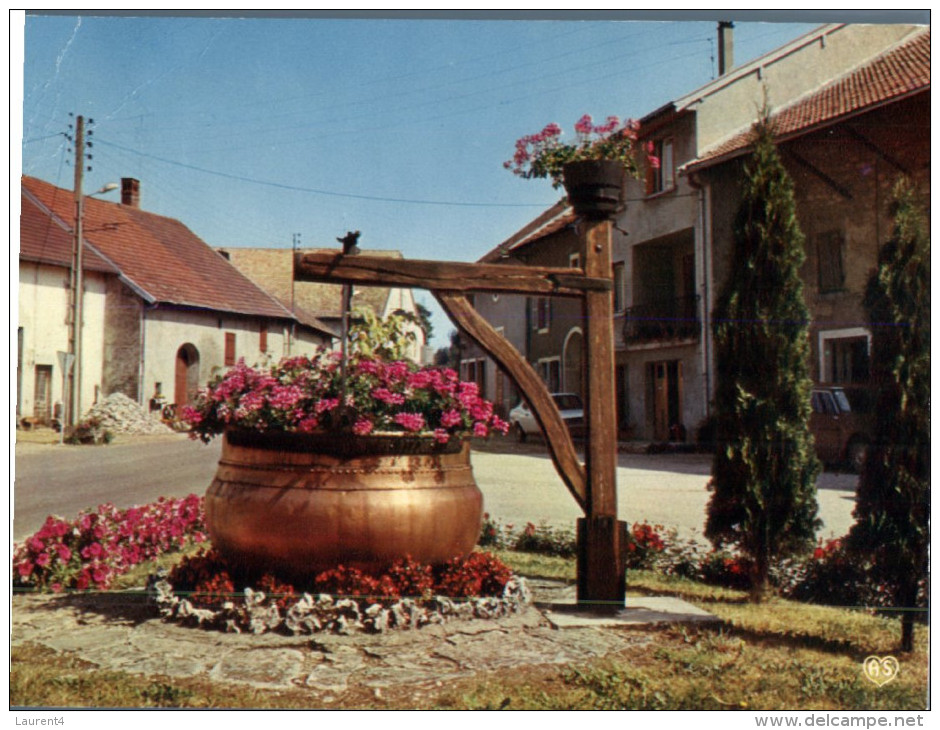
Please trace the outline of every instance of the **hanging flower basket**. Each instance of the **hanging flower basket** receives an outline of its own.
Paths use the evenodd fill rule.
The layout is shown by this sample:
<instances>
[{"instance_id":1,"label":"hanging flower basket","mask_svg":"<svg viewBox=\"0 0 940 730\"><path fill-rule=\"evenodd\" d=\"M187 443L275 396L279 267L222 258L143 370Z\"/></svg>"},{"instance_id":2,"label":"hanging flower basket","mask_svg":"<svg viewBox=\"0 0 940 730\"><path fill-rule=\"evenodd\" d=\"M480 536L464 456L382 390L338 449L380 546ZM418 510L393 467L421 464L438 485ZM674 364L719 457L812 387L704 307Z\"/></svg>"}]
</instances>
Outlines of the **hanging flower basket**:
<instances>
[{"instance_id":1,"label":"hanging flower basket","mask_svg":"<svg viewBox=\"0 0 940 730\"><path fill-rule=\"evenodd\" d=\"M623 192L625 169L622 163L616 160L581 160L568 163L563 167L563 182L570 205L578 215L592 219L605 219L613 216L623 209Z\"/></svg>"},{"instance_id":2,"label":"hanging flower basket","mask_svg":"<svg viewBox=\"0 0 940 730\"><path fill-rule=\"evenodd\" d=\"M305 579L339 565L378 572L404 556L433 566L472 552L482 525L482 495L473 478L467 442L455 440L443 445L432 437L392 434L361 436L337 433L261 433L231 429L225 433L221 458L205 501L207 527L214 546L229 559L248 569Z\"/></svg>"}]
</instances>

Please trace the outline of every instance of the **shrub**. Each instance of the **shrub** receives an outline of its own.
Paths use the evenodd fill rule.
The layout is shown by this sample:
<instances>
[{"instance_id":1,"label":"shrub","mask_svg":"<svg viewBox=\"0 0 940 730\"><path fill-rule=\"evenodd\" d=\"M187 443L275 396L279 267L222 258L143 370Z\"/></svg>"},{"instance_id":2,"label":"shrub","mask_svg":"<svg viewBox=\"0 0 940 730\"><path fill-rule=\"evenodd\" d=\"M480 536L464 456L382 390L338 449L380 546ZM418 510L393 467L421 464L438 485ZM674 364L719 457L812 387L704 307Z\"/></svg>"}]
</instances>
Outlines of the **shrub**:
<instances>
[{"instance_id":1,"label":"shrub","mask_svg":"<svg viewBox=\"0 0 940 730\"><path fill-rule=\"evenodd\" d=\"M649 569L653 567L657 557L666 548L660 533L664 528L660 525L651 525L645 521L641 523L633 523L627 534L626 557L625 562L627 569Z\"/></svg>"},{"instance_id":2,"label":"shrub","mask_svg":"<svg viewBox=\"0 0 940 730\"><path fill-rule=\"evenodd\" d=\"M530 552L561 557L573 557L577 552L576 539L572 531L560 528L556 528L544 522L537 526L529 521L525 527L514 539L511 544L513 549L523 552Z\"/></svg>"}]
</instances>

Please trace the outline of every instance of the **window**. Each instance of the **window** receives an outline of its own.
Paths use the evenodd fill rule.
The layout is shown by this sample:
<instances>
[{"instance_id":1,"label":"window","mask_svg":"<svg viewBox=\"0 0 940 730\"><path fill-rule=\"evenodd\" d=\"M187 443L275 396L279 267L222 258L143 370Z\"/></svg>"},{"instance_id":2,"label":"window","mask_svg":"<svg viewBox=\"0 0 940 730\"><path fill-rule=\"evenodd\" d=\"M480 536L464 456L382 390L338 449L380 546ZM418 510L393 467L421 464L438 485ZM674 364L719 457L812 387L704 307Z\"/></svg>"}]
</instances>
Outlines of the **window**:
<instances>
[{"instance_id":1,"label":"window","mask_svg":"<svg viewBox=\"0 0 940 730\"><path fill-rule=\"evenodd\" d=\"M848 384L867 382L870 376L870 358L871 334L864 328L848 328L839 330L819 331L819 381L824 382Z\"/></svg>"},{"instance_id":2,"label":"window","mask_svg":"<svg viewBox=\"0 0 940 730\"><path fill-rule=\"evenodd\" d=\"M650 158L647 170L647 195L650 195L673 189L675 185L675 164L672 139L660 139L649 142L647 146Z\"/></svg>"},{"instance_id":3,"label":"window","mask_svg":"<svg viewBox=\"0 0 940 730\"><path fill-rule=\"evenodd\" d=\"M551 321L551 299L548 297L539 297L536 301L536 329L541 332L548 331Z\"/></svg>"},{"instance_id":4,"label":"window","mask_svg":"<svg viewBox=\"0 0 940 730\"><path fill-rule=\"evenodd\" d=\"M486 359L475 359L473 360L466 360L462 362L462 379L467 382L472 382L477 384L481 396L485 397L486 385Z\"/></svg>"},{"instance_id":5,"label":"window","mask_svg":"<svg viewBox=\"0 0 940 730\"><path fill-rule=\"evenodd\" d=\"M572 268L581 268L581 258L580 253L573 253L569 255L569 266Z\"/></svg>"},{"instance_id":6,"label":"window","mask_svg":"<svg viewBox=\"0 0 940 730\"><path fill-rule=\"evenodd\" d=\"M263 322L260 324L259 341L259 349L262 353L266 353L268 349L268 327L267 323Z\"/></svg>"},{"instance_id":7,"label":"window","mask_svg":"<svg viewBox=\"0 0 940 730\"><path fill-rule=\"evenodd\" d=\"M225 366L234 366L236 362L236 334L231 332L225 332L225 338L224 361Z\"/></svg>"},{"instance_id":8,"label":"window","mask_svg":"<svg viewBox=\"0 0 940 730\"><path fill-rule=\"evenodd\" d=\"M561 387L561 371L559 358L553 358L538 361L538 370L550 393L560 392Z\"/></svg>"},{"instance_id":9,"label":"window","mask_svg":"<svg viewBox=\"0 0 940 730\"><path fill-rule=\"evenodd\" d=\"M624 262L617 262L613 264L613 306L614 312L621 312L625 310L625 266Z\"/></svg>"},{"instance_id":10,"label":"window","mask_svg":"<svg viewBox=\"0 0 940 730\"><path fill-rule=\"evenodd\" d=\"M825 232L818 237L817 244L818 278L819 288L821 293L839 291L843 289L844 283L843 255L844 237L841 231L835 230Z\"/></svg>"}]
</instances>

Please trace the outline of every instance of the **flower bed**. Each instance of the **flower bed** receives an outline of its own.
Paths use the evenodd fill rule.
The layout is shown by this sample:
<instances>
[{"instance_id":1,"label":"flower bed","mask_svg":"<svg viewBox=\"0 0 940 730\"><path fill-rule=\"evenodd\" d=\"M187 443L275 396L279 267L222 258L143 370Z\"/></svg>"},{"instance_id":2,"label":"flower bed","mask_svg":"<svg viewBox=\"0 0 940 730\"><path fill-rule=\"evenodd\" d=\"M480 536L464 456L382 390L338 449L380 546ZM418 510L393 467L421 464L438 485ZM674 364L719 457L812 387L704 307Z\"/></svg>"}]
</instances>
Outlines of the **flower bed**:
<instances>
[{"instance_id":1,"label":"flower bed","mask_svg":"<svg viewBox=\"0 0 940 730\"><path fill-rule=\"evenodd\" d=\"M360 631L378 633L397 628L415 628L456 618L495 618L520 611L531 601L525 581L513 575L510 569L489 553L478 553L434 567L419 564L407 558L398 561L381 575L369 575L345 565L320 573L303 592L268 573L260 577L237 576L237 571L212 549L184 559L165 576L153 576L150 586L161 614L167 620L231 632L309 634L323 631L344 634ZM257 588L236 592L236 585L256 584Z\"/></svg>"},{"instance_id":2,"label":"flower bed","mask_svg":"<svg viewBox=\"0 0 940 730\"><path fill-rule=\"evenodd\" d=\"M779 561L771 569L771 582L780 596L810 603L840 606L854 606L882 609L893 605L894 585L869 579L868 565L849 554L841 540L820 540L814 551L806 556ZM628 570L650 570L661 574L682 577L721 587L743 590L750 588L750 568L747 558L733 551L710 549L696 540L680 538L676 529L644 522L633 523L628 531L624 562ZM488 547L566 557L577 554L574 533L543 523L538 525L528 522L521 531L512 524L504 525L485 514L479 544ZM927 580L921 582L918 597L918 607L926 606Z\"/></svg>"},{"instance_id":3,"label":"flower bed","mask_svg":"<svg viewBox=\"0 0 940 730\"><path fill-rule=\"evenodd\" d=\"M167 552L206 540L202 498L194 495L179 499L160 498L157 502L121 510L109 503L81 513L72 522L50 515L40 530L13 548L13 586L20 589L27 588L59 592L65 590L107 589L116 577L138 564L155 558Z\"/></svg>"}]
</instances>

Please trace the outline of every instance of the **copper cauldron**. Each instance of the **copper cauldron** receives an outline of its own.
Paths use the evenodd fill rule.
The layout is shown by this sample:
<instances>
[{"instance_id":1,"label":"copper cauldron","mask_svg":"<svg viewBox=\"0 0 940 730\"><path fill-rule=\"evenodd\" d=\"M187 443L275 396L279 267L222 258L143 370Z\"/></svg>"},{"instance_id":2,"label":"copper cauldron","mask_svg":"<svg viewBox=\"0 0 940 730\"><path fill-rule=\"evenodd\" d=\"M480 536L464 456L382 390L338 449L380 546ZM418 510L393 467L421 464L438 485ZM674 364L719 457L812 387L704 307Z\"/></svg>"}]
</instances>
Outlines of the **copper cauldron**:
<instances>
[{"instance_id":1,"label":"copper cauldron","mask_svg":"<svg viewBox=\"0 0 940 730\"><path fill-rule=\"evenodd\" d=\"M397 434L375 435L270 433L227 431L216 475L206 494L205 506L208 528L214 546L227 557L246 567L294 577L308 577L340 565L378 571L405 556L426 564L438 564L470 553L478 540L482 519L482 495L474 480L469 458L469 443L455 441L441 446L432 439Z\"/></svg>"}]
</instances>

